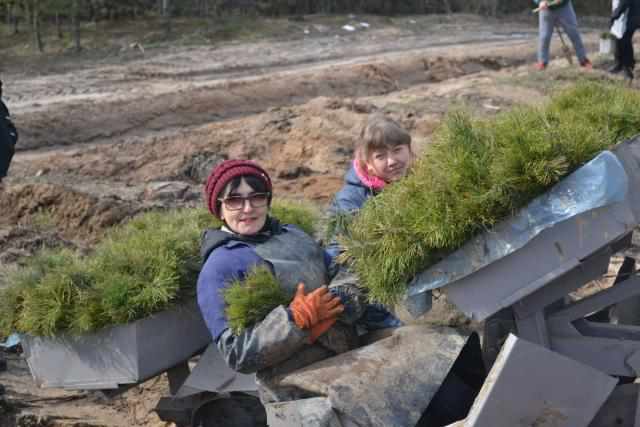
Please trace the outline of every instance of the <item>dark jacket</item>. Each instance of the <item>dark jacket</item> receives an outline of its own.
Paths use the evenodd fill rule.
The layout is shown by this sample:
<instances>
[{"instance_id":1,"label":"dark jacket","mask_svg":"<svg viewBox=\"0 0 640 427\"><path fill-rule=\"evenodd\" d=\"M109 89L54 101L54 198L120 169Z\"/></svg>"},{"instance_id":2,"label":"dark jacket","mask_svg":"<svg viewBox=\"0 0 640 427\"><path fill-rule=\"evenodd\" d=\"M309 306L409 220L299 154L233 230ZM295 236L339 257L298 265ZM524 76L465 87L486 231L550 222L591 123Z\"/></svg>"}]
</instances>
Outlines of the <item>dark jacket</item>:
<instances>
[{"instance_id":1,"label":"dark jacket","mask_svg":"<svg viewBox=\"0 0 640 427\"><path fill-rule=\"evenodd\" d=\"M344 180L344 185L335 196L329 208L328 213L329 218L334 219L342 215L350 215L354 214L362 208L367 199L368 199L376 194L373 189L365 185L358 176L353 165L346 174ZM330 237L326 250L334 261L341 251L340 247L335 238L342 230L338 227L333 236Z\"/></svg>"},{"instance_id":2,"label":"dark jacket","mask_svg":"<svg viewBox=\"0 0 640 427\"><path fill-rule=\"evenodd\" d=\"M10 118L10 115L8 109L2 100L0 100L0 180L6 176L13 156L15 151L15 146L18 139L18 134L16 129Z\"/></svg>"},{"instance_id":3,"label":"dark jacket","mask_svg":"<svg viewBox=\"0 0 640 427\"><path fill-rule=\"evenodd\" d=\"M614 20L619 18L624 12L628 12L628 29L640 27L640 0L621 0L618 6L612 13L611 18Z\"/></svg>"}]
</instances>

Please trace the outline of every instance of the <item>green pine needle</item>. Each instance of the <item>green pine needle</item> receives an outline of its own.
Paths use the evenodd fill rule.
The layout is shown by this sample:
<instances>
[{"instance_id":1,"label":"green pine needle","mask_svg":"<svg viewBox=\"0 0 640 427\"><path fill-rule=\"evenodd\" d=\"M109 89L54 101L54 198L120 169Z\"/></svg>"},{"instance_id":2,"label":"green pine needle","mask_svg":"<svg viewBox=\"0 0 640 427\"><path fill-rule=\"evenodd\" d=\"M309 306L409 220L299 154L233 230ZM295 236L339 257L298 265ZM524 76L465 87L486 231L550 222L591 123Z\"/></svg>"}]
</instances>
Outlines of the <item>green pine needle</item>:
<instances>
[{"instance_id":1,"label":"green pine needle","mask_svg":"<svg viewBox=\"0 0 640 427\"><path fill-rule=\"evenodd\" d=\"M262 320L274 309L280 305L288 305L292 298L281 287L269 268L265 266L257 266L242 280L234 280L222 291L226 305L226 313L228 322L234 334L239 334L248 327Z\"/></svg>"}]
</instances>

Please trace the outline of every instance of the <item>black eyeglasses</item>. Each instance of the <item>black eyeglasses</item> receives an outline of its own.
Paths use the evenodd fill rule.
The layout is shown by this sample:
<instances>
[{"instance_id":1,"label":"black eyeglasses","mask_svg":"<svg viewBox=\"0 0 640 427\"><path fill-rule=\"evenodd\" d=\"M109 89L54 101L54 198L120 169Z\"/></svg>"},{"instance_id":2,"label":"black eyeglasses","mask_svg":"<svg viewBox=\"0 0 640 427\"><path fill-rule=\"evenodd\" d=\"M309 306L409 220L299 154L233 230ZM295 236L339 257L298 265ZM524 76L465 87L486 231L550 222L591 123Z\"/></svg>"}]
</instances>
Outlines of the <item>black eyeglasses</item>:
<instances>
[{"instance_id":1,"label":"black eyeglasses","mask_svg":"<svg viewBox=\"0 0 640 427\"><path fill-rule=\"evenodd\" d=\"M270 193L254 193L245 197L243 196L232 196L221 199L217 199L224 204L225 208L232 211L244 209L243 208L245 205L245 201L248 201L250 206L253 208L258 208L266 206L269 203Z\"/></svg>"}]
</instances>

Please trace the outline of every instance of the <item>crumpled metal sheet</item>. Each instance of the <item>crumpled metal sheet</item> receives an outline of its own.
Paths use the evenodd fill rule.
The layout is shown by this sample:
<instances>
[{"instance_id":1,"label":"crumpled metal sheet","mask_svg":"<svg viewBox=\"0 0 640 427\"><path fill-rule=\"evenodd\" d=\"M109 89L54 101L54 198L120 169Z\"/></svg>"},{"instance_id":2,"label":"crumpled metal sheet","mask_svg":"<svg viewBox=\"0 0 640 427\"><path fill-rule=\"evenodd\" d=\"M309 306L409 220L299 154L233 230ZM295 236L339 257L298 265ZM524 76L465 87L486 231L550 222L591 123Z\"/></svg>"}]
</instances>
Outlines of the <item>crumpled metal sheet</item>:
<instances>
[{"instance_id":1,"label":"crumpled metal sheet","mask_svg":"<svg viewBox=\"0 0 640 427\"><path fill-rule=\"evenodd\" d=\"M305 391L312 395L326 396L343 423L352 422L359 426L415 426L452 367L467 340L467 336L451 328L416 325L396 329L392 336L360 348L314 364L284 376L279 380L280 386L291 386Z\"/></svg>"},{"instance_id":2,"label":"crumpled metal sheet","mask_svg":"<svg viewBox=\"0 0 640 427\"><path fill-rule=\"evenodd\" d=\"M629 181L626 171L618 158L611 151L605 151L555 185L551 190L533 200L515 216L498 224L495 228L479 235L467 242L464 246L435 265L416 276L409 286L406 297L408 303L413 298L428 291L439 288L464 277L520 249L544 230L581 213L623 201L627 196Z\"/></svg>"}]
</instances>

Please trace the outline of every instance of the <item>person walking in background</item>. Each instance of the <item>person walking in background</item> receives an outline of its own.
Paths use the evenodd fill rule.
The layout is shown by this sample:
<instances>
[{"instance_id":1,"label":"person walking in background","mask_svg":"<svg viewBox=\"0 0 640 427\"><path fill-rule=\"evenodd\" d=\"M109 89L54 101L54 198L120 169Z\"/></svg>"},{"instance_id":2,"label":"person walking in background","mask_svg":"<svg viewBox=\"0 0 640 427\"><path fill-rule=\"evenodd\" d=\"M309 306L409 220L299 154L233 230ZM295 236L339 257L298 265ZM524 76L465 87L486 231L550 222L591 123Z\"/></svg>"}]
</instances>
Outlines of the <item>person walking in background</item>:
<instances>
[{"instance_id":1,"label":"person walking in background","mask_svg":"<svg viewBox=\"0 0 640 427\"><path fill-rule=\"evenodd\" d=\"M626 13L626 23L625 30L621 38L617 38L616 42L615 57L615 65L608 71L615 73L623 72L626 78L633 79L634 75L635 62L633 46L633 36L636 30L640 25L640 0L619 0L614 8L611 17L611 26Z\"/></svg>"},{"instance_id":2,"label":"person walking in background","mask_svg":"<svg viewBox=\"0 0 640 427\"><path fill-rule=\"evenodd\" d=\"M549 51L551 39L553 31L556 26L562 27L573 44L580 66L589 69L593 66L588 58L578 28L576 15L572 5L571 0L534 0L539 14L539 37L538 60L535 67L539 70L543 70L548 66L549 60Z\"/></svg>"},{"instance_id":3,"label":"person walking in background","mask_svg":"<svg viewBox=\"0 0 640 427\"><path fill-rule=\"evenodd\" d=\"M0 190L3 186L2 181L5 176L6 177L11 161L15 151L15 145L18 139L18 134L15 126L11 120L9 111L2 98L2 82L0 79Z\"/></svg>"}]
</instances>

